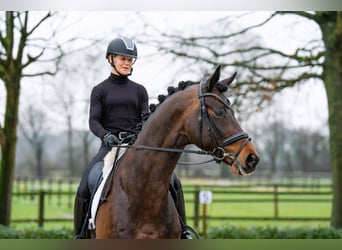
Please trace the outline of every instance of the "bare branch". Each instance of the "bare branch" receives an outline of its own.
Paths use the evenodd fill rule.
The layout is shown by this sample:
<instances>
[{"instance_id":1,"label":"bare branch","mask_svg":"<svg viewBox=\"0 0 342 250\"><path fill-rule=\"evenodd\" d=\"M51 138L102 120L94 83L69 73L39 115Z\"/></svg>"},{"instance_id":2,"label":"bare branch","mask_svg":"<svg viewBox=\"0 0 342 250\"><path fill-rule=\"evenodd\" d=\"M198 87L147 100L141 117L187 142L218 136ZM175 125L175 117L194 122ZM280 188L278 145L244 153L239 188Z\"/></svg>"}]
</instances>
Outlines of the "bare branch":
<instances>
[{"instance_id":1,"label":"bare branch","mask_svg":"<svg viewBox=\"0 0 342 250\"><path fill-rule=\"evenodd\" d=\"M42 18L40 18L42 19L38 22L36 24L31 30L27 32L28 36L32 34L38 27L40 27L43 22L44 22L49 18L53 16L54 15L50 12L49 12Z\"/></svg>"},{"instance_id":2,"label":"bare branch","mask_svg":"<svg viewBox=\"0 0 342 250\"><path fill-rule=\"evenodd\" d=\"M182 35L170 34L164 32L160 32L161 36L165 37L171 39L169 38L177 39L181 41L188 40L193 41L191 42L202 40L209 40L226 39L231 38L236 36L241 35L253 29L258 28L262 26L267 23L277 15L276 11L275 13L273 13L265 20L260 23L247 27L237 32L230 33L225 35L202 36L194 36L186 37L186 38L183 36Z\"/></svg>"},{"instance_id":3,"label":"bare branch","mask_svg":"<svg viewBox=\"0 0 342 250\"><path fill-rule=\"evenodd\" d=\"M44 53L45 50L44 49L36 56L27 55L27 62L22 64L21 67L21 69L23 69L29 65L33 62L37 61Z\"/></svg>"},{"instance_id":4,"label":"bare branch","mask_svg":"<svg viewBox=\"0 0 342 250\"><path fill-rule=\"evenodd\" d=\"M322 76L318 74L310 73L303 73L300 75L294 78L288 78L286 79L280 76L276 77L266 77L260 74L256 73L255 74L256 76L261 78L257 81L253 82L253 87L250 87L249 90L254 91L259 91L274 92L278 92L283 89L287 87L292 87L296 84L302 82L306 80L315 78L318 79L322 79Z\"/></svg>"},{"instance_id":5,"label":"bare branch","mask_svg":"<svg viewBox=\"0 0 342 250\"><path fill-rule=\"evenodd\" d=\"M28 20L28 12L26 11L24 15L25 15L23 24L21 21L20 15L21 14L17 13L17 17L20 21L20 38L18 46L17 56L16 59L19 64L21 63L23 54L25 48L25 44L28 36L27 30Z\"/></svg>"},{"instance_id":6,"label":"bare branch","mask_svg":"<svg viewBox=\"0 0 342 250\"><path fill-rule=\"evenodd\" d=\"M173 55L176 60L184 61L184 58L196 63L203 63L203 65L215 65L220 64L224 68L233 68L240 71L240 78L231 87L235 89L234 97L236 102L240 102L241 97L252 96L257 96L262 98L243 98L246 99L252 99L260 105L266 100L270 100L273 93L280 91L285 88L312 79L323 79L322 72L325 56L325 47L321 40L311 40L291 51L263 45L262 41L256 39L257 35L247 33L260 27L271 21L274 17L286 14L294 14L314 20L315 14L308 12L274 12L260 22L251 25L229 34L221 34L223 33L195 36L188 36L186 37L179 33L167 33L167 31L160 31L153 27L153 33L157 32L160 36L164 38L161 44L158 38L154 39L150 38L154 36L148 36L151 43L158 47L158 51L167 55Z\"/></svg>"},{"instance_id":7,"label":"bare branch","mask_svg":"<svg viewBox=\"0 0 342 250\"><path fill-rule=\"evenodd\" d=\"M317 22L317 16L316 14L304 11L279 11L275 12L275 15L281 14L280 15L292 14L306 18Z\"/></svg>"}]
</instances>

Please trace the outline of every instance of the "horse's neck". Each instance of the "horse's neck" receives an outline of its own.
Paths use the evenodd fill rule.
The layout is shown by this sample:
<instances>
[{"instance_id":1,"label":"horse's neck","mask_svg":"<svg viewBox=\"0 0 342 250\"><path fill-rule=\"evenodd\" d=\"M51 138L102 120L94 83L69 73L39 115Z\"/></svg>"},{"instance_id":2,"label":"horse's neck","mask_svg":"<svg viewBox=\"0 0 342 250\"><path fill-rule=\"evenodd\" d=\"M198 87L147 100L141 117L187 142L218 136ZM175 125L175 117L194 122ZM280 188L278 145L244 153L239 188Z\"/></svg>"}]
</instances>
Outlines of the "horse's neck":
<instances>
[{"instance_id":1,"label":"horse's neck","mask_svg":"<svg viewBox=\"0 0 342 250\"><path fill-rule=\"evenodd\" d=\"M129 150L126 160L121 163L126 166L122 166L122 176L126 180L124 186L131 191L135 188L136 195L140 197L142 192L146 195L150 195L152 200L158 200L163 194L165 198L168 191L170 179L173 171L180 157L180 153L165 152L150 150ZM179 142L179 129L175 126L170 127L171 121L166 119L159 119L155 116L144 128L134 145L139 146L171 147L183 148L184 146Z\"/></svg>"},{"instance_id":2,"label":"horse's neck","mask_svg":"<svg viewBox=\"0 0 342 250\"><path fill-rule=\"evenodd\" d=\"M154 181L164 181L170 178L173 171L181 154L175 153L159 151L151 150L140 150L136 152L137 161L137 168L139 168L139 172L143 171L147 175ZM140 140L137 141L136 145L147 146L153 146L163 148L171 148L175 146L173 142L177 140L176 132L172 132L160 129L157 133L151 126L152 133L149 133L144 137Z\"/></svg>"}]
</instances>

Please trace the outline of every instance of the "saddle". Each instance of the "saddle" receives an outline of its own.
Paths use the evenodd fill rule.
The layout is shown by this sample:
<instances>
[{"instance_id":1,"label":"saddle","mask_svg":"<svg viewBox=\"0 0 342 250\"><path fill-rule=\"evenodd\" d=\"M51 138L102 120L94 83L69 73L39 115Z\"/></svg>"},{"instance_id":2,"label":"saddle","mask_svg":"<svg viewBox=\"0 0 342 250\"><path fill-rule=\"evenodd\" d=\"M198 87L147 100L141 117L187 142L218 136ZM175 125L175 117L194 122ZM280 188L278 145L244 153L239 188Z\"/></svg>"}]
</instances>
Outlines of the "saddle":
<instances>
[{"instance_id":1,"label":"saddle","mask_svg":"<svg viewBox=\"0 0 342 250\"><path fill-rule=\"evenodd\" d=\"M88 187L92 195L89 208L88 215L88 230L95 230L95 220L97 211L100 205L105 201L108 196L111 189L111 182L109 181L111 176L115 173L116 167L119 161L126 151L126 148L119 148L113 147L111 151L104 157L103 161L97 162L92 168L88 176Z\"/></svg>"}]
</instances>

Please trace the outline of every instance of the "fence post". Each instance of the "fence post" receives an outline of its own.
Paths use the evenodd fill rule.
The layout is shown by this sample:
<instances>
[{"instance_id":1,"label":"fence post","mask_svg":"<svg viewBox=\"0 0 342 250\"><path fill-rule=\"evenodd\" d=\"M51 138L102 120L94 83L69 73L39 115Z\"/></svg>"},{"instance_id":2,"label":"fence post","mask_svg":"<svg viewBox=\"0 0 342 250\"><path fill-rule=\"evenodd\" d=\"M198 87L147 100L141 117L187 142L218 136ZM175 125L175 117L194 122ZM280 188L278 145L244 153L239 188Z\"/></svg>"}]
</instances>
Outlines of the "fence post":
<instances>
[{"instance_id":1,"label":"fence post","mask_svg":"<svg viewBox=\"0 0 342 250\"><path fill-rule=\"evenodd\" d=\"M207 204L203 204L202 207L203 208L202 215L202 233L205 237L206 235L206 225L207 209Z\"/></svg>"},{"instance_id":2,"label":"fence post","mask_svg":"<svg viewBox=\"0 0 342 250\"><path fill-rule=\"evenodd\" d=\"M73 181L71 180L69 180L69 188L68 203L68 207L71 208L72 208L73 204L73 187L72 189L73 185L72 187Z\"/></svg>"},{"instance_id":3,"label":"fence post","mask_svg":"<svg viewBox=\"0 0 342 250\"><path fill-rule=\"evenodd\" d=\"M61 198L62 199L61 195L62 189L62 185L63 183L61 179L59 180L58 181L58 196L57 205L59 206L63 205L62 204Z\"/></svg>"},{"instance_id":4,"label":"fence post","mask_svg":"<svg viewBox=\"0 0 342 250\"><path fill-rule=\"evenodd\" d=\"M27 187L29 187L28 178L26 175L23 179L23 188L24 192L28 192L27 193L29 192L29 188ZM26 196L24 196L25 200L27 198L30 198L29 194Z\"/></svg>"},{"instance_id":5,"label":"fence post","mask_svg":"<svg viewBox=\"0 0 342 250\"><path fill-rule=\"evenodd\" d=\"M274 186L274 215L275 219L278 219L278 214L279 216L278 211L278 186L276 183Z\"/></svg>"},{"instance_id":6,"label":"fence post","mask_svg":"<svg viewBox=\"0 0 342 250\"><path fill-rule=\"evenodd\" d=\"M39 227L43 227L44 223L44 199L45 193L44 191L40 191L39 194L39 209L38 213L39 211L38 220L38 225Z\"/></svg>"},{"instance_id":7,"label":"fence post","mask_svg":"<svg viewBox=\"0 0 342 250\"><path fill-rule=\"evenodd\" d=\"M53 181L52 179L48 179L48 192L49 190L48 195L48 204L50 204L51 206L52 202L52 197L53 185Z\"/></svg>"},{"instance_id":8,"label":"fence post","mask_svg":"<svg viewBox=\"0 0 342 250\"><path fill-rule=\"evenodd\" d=\"M31 182L32 188L30 189L34 191L35 190L36 190L35 182L34 178L31 178ZM31 195L31 200L34 201L35 197L35 195Z\"/></svg>"},{"instance_id":9,"label":"fence post","mask_svg":"<svg viewBox=\"0 0 342 250\"><path fill-rule=\"evenodd\" d=\"M194 192L194 221L194 226L197 231L199 227L199 188L197 185Z\"/></svg>"}]
</instances>

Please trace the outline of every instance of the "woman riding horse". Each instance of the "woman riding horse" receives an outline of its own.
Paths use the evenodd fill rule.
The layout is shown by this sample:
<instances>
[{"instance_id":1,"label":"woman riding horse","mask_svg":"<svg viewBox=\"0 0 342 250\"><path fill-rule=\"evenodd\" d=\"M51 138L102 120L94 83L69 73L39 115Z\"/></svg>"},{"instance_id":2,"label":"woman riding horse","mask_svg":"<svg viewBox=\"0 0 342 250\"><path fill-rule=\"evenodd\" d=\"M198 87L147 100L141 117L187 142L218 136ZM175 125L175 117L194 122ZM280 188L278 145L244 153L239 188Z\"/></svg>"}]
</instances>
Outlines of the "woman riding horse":
<instances>
[{"instance_id":1,"label":"woman riding horse","mask_svg":"<svg viewBox=\"0 0 342 250\"><path fill-rule=\"evenodd\" d=\"M106 192L100 199L104 201L97 212L95 234L97 239L108 239L112 238L123 239L147 239L180 238L182 230L177 209L169 191L169 185L173 172L185 146L189 144L194 144L202 150L198 153L211 155L217 163L224 163L231 166L233 174L248 175L254 171L259 160L257 153L251 142L251 138L241 128L235 117L229 102L224 95L229 84L233 81L235 74L230 78L220 81L220 67L218 67L211 77L196 84L188 86L183 82L174 93L166 98L164 102L157 107L144 124L134 144L130 146L117 164L116 169L107 184L111 192Z\"/></svg>"},{"instance_id":2,"label":"woman riding horse","mask_svg":"<svg viewBox=\"0 0 342 250\"><path fill-rule=\"evenodd\" d=\"M97 183L89 183L89 178L95 182L97 178L92 178L92 176L100 176L104 157L113 147L117 145L128 136L135 133L136 126L142 119L141 114L148 111L148 95L146 89L140 84L133 82L128 78L132 73L133 69L132 67L137 57L137 49L134 41L124 37L118 37L111 41L107 47L106 58L111 66L111 75L105 80L94 87L91 94L89 124L90 130L103 141L97 154L91 162L82 177L77 193L75 201L74 218L74 228L75 238L85 238L86 234L88 217L90 208L89 205L92 198L92 193L89 189L89 186L93 186ZM173 182L171 186L175 191L176 196L175 199L182 221L186 223L183 193L179 179L174 175ZM188 234L185 229L182 237L186 238Z\"/></svg>"}]
</instances>

